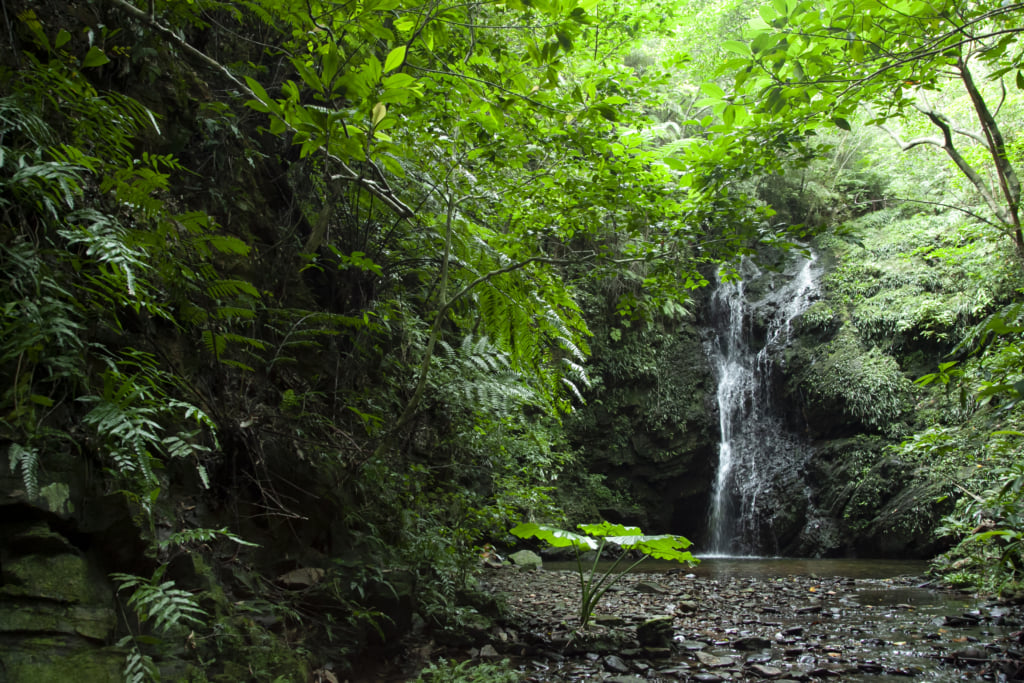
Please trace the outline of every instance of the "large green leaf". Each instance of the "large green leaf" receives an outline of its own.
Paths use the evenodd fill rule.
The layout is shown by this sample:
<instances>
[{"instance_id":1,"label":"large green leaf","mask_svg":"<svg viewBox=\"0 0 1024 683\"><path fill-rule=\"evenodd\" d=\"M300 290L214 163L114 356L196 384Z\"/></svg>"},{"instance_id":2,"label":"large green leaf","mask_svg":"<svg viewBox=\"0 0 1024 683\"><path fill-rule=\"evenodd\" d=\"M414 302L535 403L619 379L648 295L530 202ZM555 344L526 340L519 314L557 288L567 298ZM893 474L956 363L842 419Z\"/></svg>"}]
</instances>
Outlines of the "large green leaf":
<instances>
[{"instance_id":1,"label":"large green leaf","mask_svg":"<svg viewBox=\"0 0 1024 683\"><path fill-rule=\"evenodd\" d=\"M510 533L521 538L529 538L534 537L544 541L555 547L573 547L579 549L597 550L598 542L592 538L554 527L532 523L522 523L511 529Z\"/></svg>"},{"instance_id":2,"label":"large green leaf","mask_svg":"<svg viewBox=\"0 0 1024 683\"><path fill-rule=\"evenodd\" d=\"M638 527L628 527L618 524L614 524L605 521L595 524L581 524L577 527L588 535L602 537L611 537L642 536L642 530Z\"/></svg>"}]
</instances>

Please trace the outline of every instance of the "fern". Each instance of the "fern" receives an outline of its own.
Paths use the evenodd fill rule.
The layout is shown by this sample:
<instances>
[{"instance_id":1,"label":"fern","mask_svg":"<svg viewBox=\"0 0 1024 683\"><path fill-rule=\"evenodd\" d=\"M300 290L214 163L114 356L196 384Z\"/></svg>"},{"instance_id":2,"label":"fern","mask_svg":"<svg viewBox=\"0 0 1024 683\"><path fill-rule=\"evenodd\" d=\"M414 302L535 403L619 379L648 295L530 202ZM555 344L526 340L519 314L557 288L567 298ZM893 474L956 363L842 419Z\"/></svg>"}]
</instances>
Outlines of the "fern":
<instances>
[{"instance_id":1,"label":"fern","mask_svg":"<svg viewBox=\"0 0 1024 683\"><path fill-rule=\"evenodd\" d=\"M195 596L186 591L176 588L174 580L161 581L166 567L162 566L156 570L151 578L147 579L139 576L122 573L112 573L110 578L119 584L118 592L133 589L127 603L135 612L142 622L152 622L153 628L159 632L165 632L177 626L202 626L204 622L202 618L210 615L198 606Z\"/></svg>"},{"instance_id":2,"label":"fern","mask_svg":"<svg viewBox=\"0 0 1024 683\"><path fill-rule=\"evenodd\" d=\"M161 681L160 671L151 656L142 653L134 636L130 635L118 641L117 646L122 647L131 646L126 657L123 675L125 683L144 683L148 681Z\"/></svg>"},{"instance_id":3,"label":"fern","mask_svg":"<svg viewBox=\"0 0 1024 683\"><path fill-rule=\"evenodd\" d=\"M103 279L108 285L112 281L122 282L130 297L138 298L136 273L150 268L145 261L146 256L145 252L130 246L127 231L113 218L93 209L87 209L70 214L67 220L73 228L56 231L67 240L69 246L83 244L87 256L92 258L97 263L112 269L113 273L108 270L102 271L104 275Z\"/></svg>"},{"instance_id":4,"label":"fern","mask_svg":"<svg viewBox=\"0 0 1024 683\"><path fill-rule=\"evenodd\" d=\"M216 334L210 330L203 330L201 334L202 343L209 353L219 360L226 349L227 341L223 336Z\"/></svg>"},{"instance_id":5,"label":"fern","mask_svg":"<svg viewBox=\"0 0 1024 683\"><path fill-rule=\"evenodd\" d=\"M206 543L220 538L224 538L240 545L259 548L258 544L247 541L229 531L225 526L219 529L208 529L204 528L188 529L173 533L159 544L161 548L165 549L173 545L183 546L195 543Z\"/></svg>"},{"instance_id":6,"label":"fern","mask_svg":"<svg viewBox=\"0 0 1024 683\"><path fill-rule=\"evenodd\" d=\"M444 392L457 392L461 400L481 411L497 415L507 415L520 405L537 403L538 397L528 384L525 377L512 369L509 355L498 348L486 337L475 338L471 335L466 335L457 350L444 341L440 343L440 356L442 363L452 371L445 376L446 381L440 389Z\"/></svg>"},{"instance_id":7,"label":"fern","mask_svg":"<svg viewBox=\"0 0 1024 683\"><path fill-rule=\"evenodd\" d=\"M27 447L17 443L11 443L8 449L8 455L11 472L15 472L20 467L24 486L29 499L36 499L39 493L38 479L39 453L35 448Z\"/></svg>"},{"instance_id":8,"label":"fern","mask_svg":"<svg viewBox=\"0 0 1024 683\"><path fill-rule=\"evenodd\" d=\"M213 299L226 299L243 295L258 299L260 295L258 290L249 282L243 280L229 279L218 279L211 282L207 285L207 294Z\"/></svg>"},{"instance_id":9,"label":"fern","mask_svg":"<svg viewBox=\"0 0 1024 683\"><path fill-rule=\"evenodd\" d=\"M13 96L0 97L0 137L12 131L25 136L36 146L45 147L53 143L55 137L52 129L30 108L26 107Z\"/></svg>"},{"instance_id":10,"label":"fern","mask_svg":"<svg viewBox=\"0 0 1024 683\"><path fill-rule=\"evenodd\" d=\"M40 213L48 214L55 222L59 222L64 208L72 209L76 206L75 198L82 194L82 167L56 162L30 163L25 155L18 159L17 168L6 184L16 199L35 208Z\"/></svg>"},{"instance_id":11,"label":"fern","mask_svg":"<svg viewBox=\"0 0 1024 683\"><path fill-rule=\"evenodd\" d=\"M123 375L116 367L104 372L104 389L102 394L79 397L79 401L96 404L94 408L83 417L83 423L92 428L107 450L107 457L113 461L117 471L142 475L142 480L150 486L154 486L158 483L153 469L155 458L152 451L160 448L162 443L159 433L163 429L157 421L161 411L154 396L152 387L147 387L141 377Z\"/></svg>"}]
</instances>

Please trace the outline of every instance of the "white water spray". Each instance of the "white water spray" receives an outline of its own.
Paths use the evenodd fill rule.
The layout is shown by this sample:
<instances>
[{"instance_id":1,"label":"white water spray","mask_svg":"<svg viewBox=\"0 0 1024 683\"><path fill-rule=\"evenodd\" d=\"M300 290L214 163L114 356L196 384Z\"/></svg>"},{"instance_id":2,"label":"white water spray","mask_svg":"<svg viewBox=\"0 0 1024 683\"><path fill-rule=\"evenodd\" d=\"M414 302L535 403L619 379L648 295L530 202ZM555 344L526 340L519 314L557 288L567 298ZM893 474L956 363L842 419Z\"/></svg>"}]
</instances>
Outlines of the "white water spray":
<instances>
[{"instance_id":1,"label":"white water spray","mask_svg":"<svg viewBox=\"0 0 1024 683\"><path fill-rule=\"evenodd\" d=\"M710 555L746 555L777 552L777 540L771 532L773 517L779 513L779 496L793 489L809 449L797 435L789 433L773 404L771 378L781 361L775 353L789 344L793 320L809 306L817 291L816 256L795 263L784 273L779 285L756 301L748 301L745 283L769 277L747 261L743 265L744 280L739 282L719 282L710 304L718 331L710 351L717 378L717 399L720 421L719 461L709 514ZM753 344L751 340L755 317L764 331L764 343Z\"/></svg>"}]
</instances>

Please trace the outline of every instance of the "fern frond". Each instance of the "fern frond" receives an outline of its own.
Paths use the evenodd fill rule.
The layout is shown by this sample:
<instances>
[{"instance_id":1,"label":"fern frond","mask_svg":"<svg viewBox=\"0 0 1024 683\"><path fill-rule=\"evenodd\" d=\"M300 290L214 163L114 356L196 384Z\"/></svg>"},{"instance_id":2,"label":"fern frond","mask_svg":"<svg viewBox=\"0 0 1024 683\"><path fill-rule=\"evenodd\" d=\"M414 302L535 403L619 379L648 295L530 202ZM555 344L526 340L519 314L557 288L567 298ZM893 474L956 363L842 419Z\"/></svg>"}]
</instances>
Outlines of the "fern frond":
<instances>
[{"instance_id":1,"label":"fern frond","mask_svg":"<svg viewBox=\"0 0 1024 683\"><path fill-rule=\"evenodd\" d=\"M582 383L585 387L590 388L592 386L588 375L584 367L567 358L563 358L562 363L567 369L567 376L571 377Z\"/></svg>"},{"instance_id":2,"label":"fern frond","mask_svg":"<svg viewBox=\"0 0 1024 683\"><path fill-rule=\"evenodd\" d=\"M125 666L122 673L125 683L144 683L161 680L159 669L151 657L141 652L132 635L123 638L117 643L119 647L125 647L131 645L125 660Z\"/></svg>"},{"instance_id":3,"label":"fern frond","mask_svg":"<svg viewBox=\"0 0 1024 683\"><path fill-rule=\"evenodd\" d=\"M245 372L256 372L254 367L239 361L228 359L221 359L220 362L225 365L236 368Z\"/></svg>"},{"instance_id":4,"label":"fern frond","mask_svg":"<svg viewBox=\"0 0 1024 683\"><path fill-rule=\"evenodd\" d=\"M207 284L207 294L214 299L225 299L237 296L244 295L257 299L260 298L259 290L249 282L243 280L231 279L217 279Z\"/></svg>"},{"instance_id":5,"label":"fern frond","mask_svg":"<svg viewBox=\"0 0 1024 683\"><path fill-rule=\"evenodd\" d=\"M497 415L508 415L520 406L537 402L537 395L529 386L525 377L513 371L508 354L495 346L489 338L468 335L461 340L457 351L445 342L444 362L452 371L450 377L458 378L442 387L446 391L457 391L464 401L480 411Z\"/></svg>"},{"instance_id":6,"label":"fern frond","mask_svg":"<svg viewBox=\"0 0 1024 683\"><path fill-rule=\"evenodd\" d=\"M225 526L219 529L212 529L200 528L183 530L172 534L166 539L160 542L160 548L166 548L173 545L184 546L193 543L206 543L219 538L224 538L240 545L255 547L259 547L258 544L247 541L229 531Z\"/></svg>"},{"instance_id":7,"label":"fern frond","mask_svg":"<svg viewBox=\"0 0 1024 683\"><path fill-rule=\"evenodd\" d=\"M168 407L174 409L182 409L186 412L184 416L186 420L194 420L199 424L207 427L212 430L215 430L216 426L213 420L209 415L199 408L192 404L175 399L169 399L167 402Z\"/></svg>"},{"instance_id":8,"label":"fern frond","mask_svg":"<svg viewBox=\"0 0 1024 683\"><path fill-rule=\"evenodd\" d=\"M214 312L217 319L224 320L231 320L235 319L244 320L252 320L256 318L256 312L253 308L225 305L221 305L216 308Z\"/></svg>"},{"instance_id":9,"label":"fern frond","mask_svg":"<svg viewBox=\"0 0 1024 683\"><path fill-rule=\"evenodd\" d=\"M580 402L585 404L586 402L583 397L575 383L568 378L562 376L561 382L570 389L570 390Z\"/></svg>"},{"instance_id":10,"label":"fern frond","mask_svg":"<svg viewBox=\"0 0 1024 683\"><path fill-rule=\"evenodd\" d=\"M11 472L15 472L20 466L24 486L29 499L34 499L38 497L39 491L38 481L39 453L35 448L26 447L12 442L8 448L8 455Z\"/></svg>"},{"instance_id":11,"label":"fern frond","mask_svg":"<svg viewBox=\"0 0 1024 683\"><path fill-rule=\"evenodd\" d=\"M230 342L241 344L260 350L266 350L266 344L258 339L233 333L223 333L222 338Z\"/></svg>"},{"instance_id":12,"label":"fern frond","mask_svg":"<svg viewBox=\"0 0 1024 683\"><path fill-rule=\"evenodd\" d=\"M226 348L227 340L223 336L214 334L211 330L203 330L201 334L202 343L209 353L219 360Z\"/></svg>"},{"instance_id":13,"label":"fern frond","mask_svg":"<svg viewBox=\"0 0 1024 683\"><path fill-rule=\"evenodd\" d=\"M210 452L210 448L199 444L191 443L185 439L196 436L196 432L190 433L181 433L177 435L166 437L162 441L165 451L169 457L182 459L201 454Z\"/></svg>"},{"instance_id":14,"label":"fern frond","mask_svg":"<svg viewBox=\"0 0 1024 683\"><path fill-rule=\"evenodd\" d=\"M174 581L160 581L165 567L158 568L151 579L120 573L111 574L111 578L120 584L118 590L134 589L127 602L143 622L151 621L155 630L165 632L176 626L200 626L204 623L202 618L210 615L198 606L195 596L186 591L176 588Z\"/></svg>"},{"instance_id":15,"label":"fern frond","mask_svg":"<svg viewBox=\"0 0 1024 683\"><path fill-rule=\"evenodd\" d=\"M54 132L45 121L13 96L0 97L0 135L12 131L17 131L28 138L36 148L41 148L49 147L54 141Z\"/></svg>"}]
</instances>

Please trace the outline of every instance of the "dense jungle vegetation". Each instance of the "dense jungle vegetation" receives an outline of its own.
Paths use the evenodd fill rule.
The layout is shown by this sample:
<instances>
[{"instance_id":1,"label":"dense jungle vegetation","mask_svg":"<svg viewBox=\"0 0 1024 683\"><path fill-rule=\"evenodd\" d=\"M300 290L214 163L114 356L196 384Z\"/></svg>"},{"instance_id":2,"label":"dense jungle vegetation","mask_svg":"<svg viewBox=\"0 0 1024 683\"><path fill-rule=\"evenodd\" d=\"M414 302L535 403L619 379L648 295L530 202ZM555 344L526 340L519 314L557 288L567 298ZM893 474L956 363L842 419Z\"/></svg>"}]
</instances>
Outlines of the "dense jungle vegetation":
<instances>
[{"instance_id":1,"label":"dense jungle vegetation","mask_svg":"<svg viewBox=\"0 0 1024 683\"><path fill-rule=\"evenodd\" d=\"M708 439L706 387L695 379L699 353L676 346L682 337L699 341L700 311L715 273L813 248L828 262L824 296L804 315L785 388L823 448L819 476L842 484L821 506L843 521L845 537L903 529L935 552L947 580L992 591L1016 589L1024 571L1024 330L1020 167L1024 162L1024 3L902 0L746 1L417 0L151 0L5 2L0 44L0 307L0 639L8 680L305 680L329 659L339 672L415 630L452 638L494 605L473 589L482 546L509 544L508 529L524 520L569 524L611 516L698 538L705 522L700 500L663 516L628 475L637 466L684 489L715 466L693 443ZM42 645L19 633L59 632Z\"/></svg>"}]
</instances>

